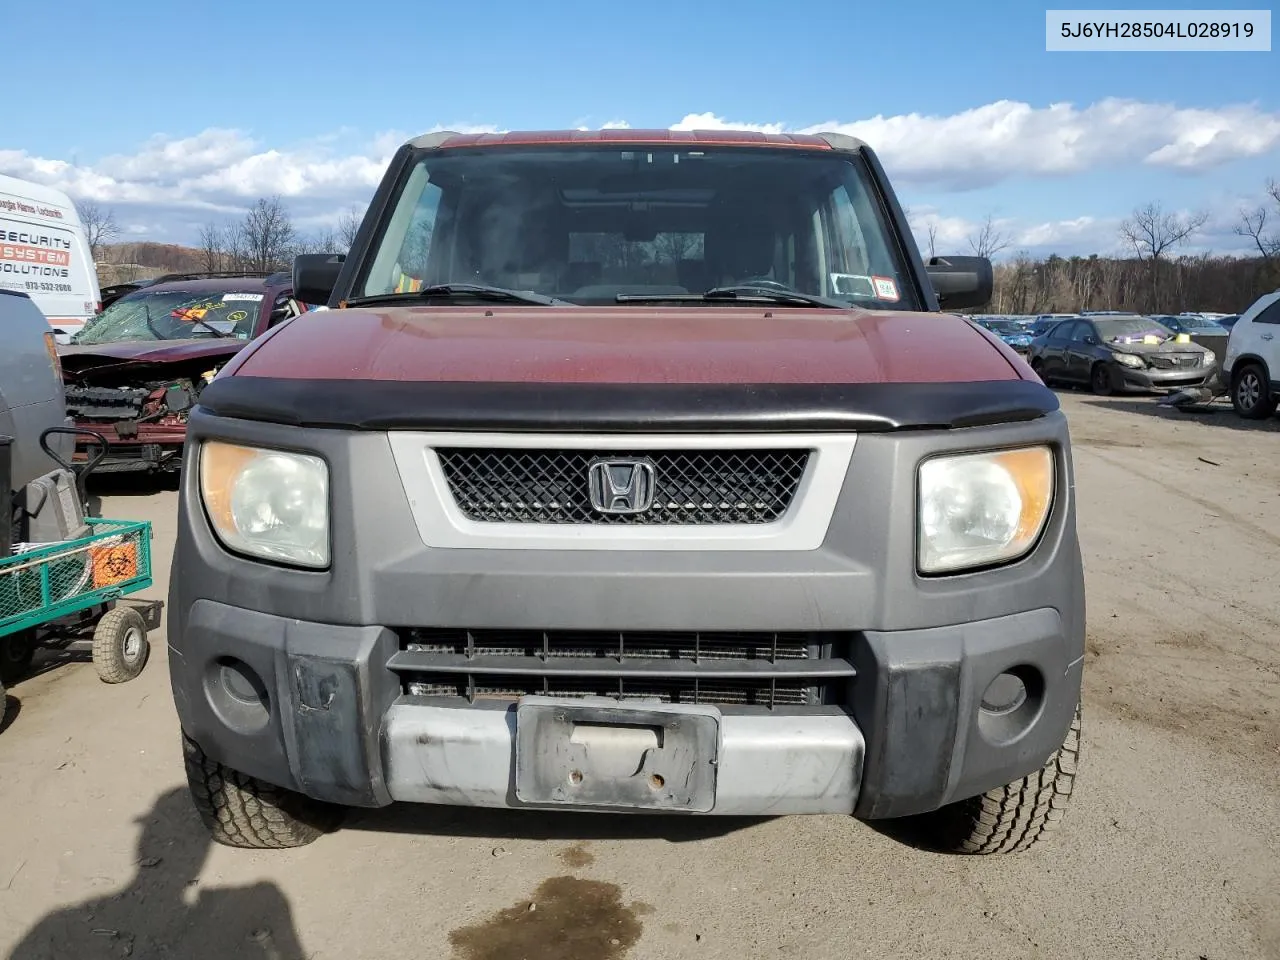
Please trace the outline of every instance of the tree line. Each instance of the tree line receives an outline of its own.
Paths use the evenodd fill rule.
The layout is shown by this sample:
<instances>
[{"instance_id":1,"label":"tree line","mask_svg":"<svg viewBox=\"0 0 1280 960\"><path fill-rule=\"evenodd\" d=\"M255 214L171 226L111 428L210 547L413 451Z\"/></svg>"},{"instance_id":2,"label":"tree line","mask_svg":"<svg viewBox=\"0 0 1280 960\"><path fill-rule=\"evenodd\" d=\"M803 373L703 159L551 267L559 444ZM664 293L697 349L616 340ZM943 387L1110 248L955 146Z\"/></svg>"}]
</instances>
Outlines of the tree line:
<instances>
[{"instance_id":1,"label":"tree line","mask_svg":"<svg viewBox=\"0 0 1280 960\"><path fill-rule=\"evenodd\" d=\"M340 213L335 229L327 227L309 236L298 230L280 197L259 198L240 221L210 222L201 227L198 240L203 269L210 272L242 270L265 271L289 269L295 256L306 253L346 253L349 249L361 224L362 212L354 206Z\"/></svg>"},{"instance_id":2,"label":"tree line","mask_svg":"<svg viewBox=\"0 0 1280 960\"><path fill-rule=\"evenodd\" d=\"M339 215L335 226L309 234L297 228L289 211L279 196L258 199L240 220L209 221L200 228L197 242L199 269L209 272L245 270L260 272L289 269L295 255L312 252L348 252L362 219L362 209L352 206ZM114 252L133 251L158 244L119 244L120 230L115 212L92 201L83 201L76 204L95 263L110 263Z\"/></svg>"}]
</instances>

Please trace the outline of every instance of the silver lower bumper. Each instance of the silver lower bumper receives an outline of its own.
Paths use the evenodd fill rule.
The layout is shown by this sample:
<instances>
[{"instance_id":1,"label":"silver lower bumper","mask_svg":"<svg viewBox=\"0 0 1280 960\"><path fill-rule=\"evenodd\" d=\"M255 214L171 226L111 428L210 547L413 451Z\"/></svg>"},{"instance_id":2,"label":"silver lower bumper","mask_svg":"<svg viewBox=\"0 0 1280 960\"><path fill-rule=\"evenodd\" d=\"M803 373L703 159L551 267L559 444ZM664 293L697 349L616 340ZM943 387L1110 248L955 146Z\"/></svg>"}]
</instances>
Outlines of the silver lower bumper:
<instances>
[{"instance_id":1,"label":"silver lower bumper","mask_svg":"<svg viewBox=\"0 0 1280 960\"><path fill-rule=\"evenodd\" d=\"M858 797L865 747L864 737L852 718L844 713L829 715L722 715L715 801L709 815L745 815L852 814ZM512 707L501 709L443 707L398 703L388 710L383 731L383 749L387 787L395 801L486 807L526 808L515 796L516 710Z\"/></svg>"}]
</instances>

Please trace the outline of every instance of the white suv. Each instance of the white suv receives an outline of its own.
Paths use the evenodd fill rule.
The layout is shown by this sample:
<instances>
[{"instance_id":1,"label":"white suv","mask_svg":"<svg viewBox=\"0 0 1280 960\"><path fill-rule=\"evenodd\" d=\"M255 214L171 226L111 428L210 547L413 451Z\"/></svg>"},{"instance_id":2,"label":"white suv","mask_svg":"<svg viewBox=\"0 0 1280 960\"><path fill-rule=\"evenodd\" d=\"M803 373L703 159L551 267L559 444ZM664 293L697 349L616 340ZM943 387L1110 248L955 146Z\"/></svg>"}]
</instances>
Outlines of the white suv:
<instances>
[{"instance_id":1,"label":"white suv","mask_svg":"<svg viewBox=\"0 0 1280 960\"><path fill-rule=\"evenodd\" d=\"M1232 327L1223 362L1223 374L1229 385L1233 405L1238 414L1245 418L1259 420L1267 418L1275 412L1280 395L1280 289L1263 296L1248 309Z\"/></svg>"}]
</instances>

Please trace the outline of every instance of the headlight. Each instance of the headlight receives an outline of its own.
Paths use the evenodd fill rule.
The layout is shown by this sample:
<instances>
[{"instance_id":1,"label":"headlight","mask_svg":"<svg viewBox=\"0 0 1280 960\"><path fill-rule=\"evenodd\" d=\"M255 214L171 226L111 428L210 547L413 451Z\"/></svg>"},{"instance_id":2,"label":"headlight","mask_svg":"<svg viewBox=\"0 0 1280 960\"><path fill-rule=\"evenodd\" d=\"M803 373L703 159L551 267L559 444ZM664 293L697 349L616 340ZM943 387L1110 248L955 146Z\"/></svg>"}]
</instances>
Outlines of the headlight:
<instances>
[{"instance_id":1,"label":"headlight","mask_svg":"<svg viewBox=\"0 0 1280 960\"><path fill-rule=\"evenodd\" d=\"M217 441L203 442L200 453L200 482L202 498L216 534L228 548L246 554L314 568L325 568L329 562L329 481L327 465L319 457L274 450L253 448Z\"/></svg>"},{"instance_id":2,"label":"headlight","mask_svg":"<svg viewBox=\"0 0 1280 960\"><path fill-rule=\"evenodd\" d=\"M1134 368L1144 368L1146 364L1142 358L1136 355L1127 353L1115 353L1114 356L1117 361L1123 365Z\"/></svg>"},{"instance_id":3,"label":"headlight","mask_svg":"<svg viewBox=\"0 0 1280 960\"><path fill-rule=\"evenodd\" d=\"M1044 446L988 453L937 457L925 461L919 466L918 541L918 565L921 573L938 574L1015 560L1030 552L1044 528L1054 496L1054 454Z\"/></svg>"},{"instance_id":4,"label":"headlight","mask_svg":"<svg viewBox=\"0 0 1280 960\"><path fill-rule=\"evenodd\" d=\"M1203 365L1207 367L1213 365L1216 360L1216 356L1214 352L1206 349L1203 356Z\"/></svg>"}]
</instances>

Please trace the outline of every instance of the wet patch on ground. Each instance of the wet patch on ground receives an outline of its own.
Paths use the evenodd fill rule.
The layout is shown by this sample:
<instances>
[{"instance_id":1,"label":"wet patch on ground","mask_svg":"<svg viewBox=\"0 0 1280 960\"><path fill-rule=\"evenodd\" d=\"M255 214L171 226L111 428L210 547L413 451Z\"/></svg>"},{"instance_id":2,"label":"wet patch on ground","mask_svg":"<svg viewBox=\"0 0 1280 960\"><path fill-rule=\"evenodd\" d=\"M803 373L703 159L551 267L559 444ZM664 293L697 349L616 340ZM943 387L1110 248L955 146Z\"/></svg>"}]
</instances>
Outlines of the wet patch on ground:
<instances>
[{"instance_id":1,"label":"wet patch on ground","mask_svg":"<svg viewBox=\"0 0 1280 960\"><path fill-rule=\"evenodd\" d=\"M594 856L586 847L584 843L580 842L559 851L557 856L565 866L574 869L584 868L593 864L595 860Z\"/></svg>"},{"instance_id":2,"label":"wet patch on ground","mask_svg":"<svg viewBox=\"0 0 1280 960\"><path fill-rule=\"evenodd\" d=\"M642 930L640 904L627 906L622 903L620 886L612 883L563 876L543 880L531 898L499 912L484 922L452 931L449 940L457 960L619 960L639 940Z\"/></svg>"}]
</instances>

